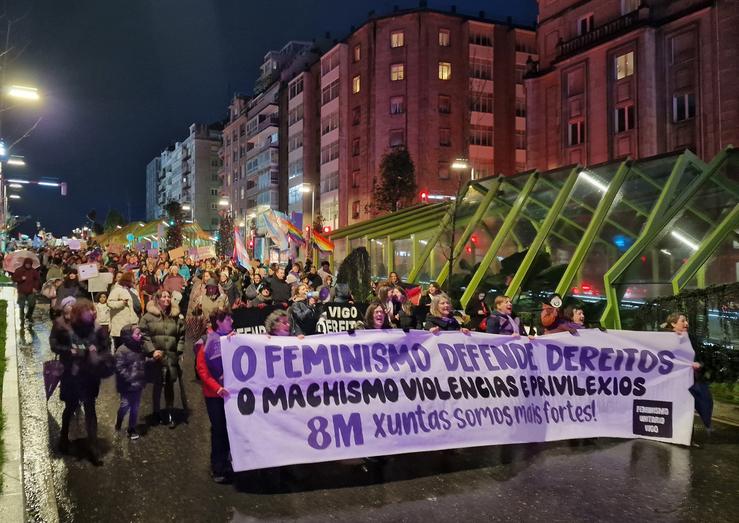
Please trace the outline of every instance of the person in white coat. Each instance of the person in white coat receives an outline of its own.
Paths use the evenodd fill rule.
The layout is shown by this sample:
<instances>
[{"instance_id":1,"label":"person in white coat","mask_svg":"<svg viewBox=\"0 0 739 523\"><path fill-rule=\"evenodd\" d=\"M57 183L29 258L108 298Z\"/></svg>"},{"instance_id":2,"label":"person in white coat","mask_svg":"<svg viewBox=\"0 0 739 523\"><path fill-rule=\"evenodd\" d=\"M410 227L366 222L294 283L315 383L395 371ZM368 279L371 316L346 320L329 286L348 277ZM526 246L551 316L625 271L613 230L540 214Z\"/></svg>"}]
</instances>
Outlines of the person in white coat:
<instances>
[{"instance_id":1,"label":"person in white coat","mask_svg":"<svg viewBox=\"0 0 739 523\"><path fill-rule=\"evenodd\" d=\"M122 328L127 325L138 323L141 310L141 305L137 294L133 287L134 283L134 276L132 272L128 271L123 274L120 279L113 287L108 298L107 304L110 310L110 334L114 341L114 347L120 346L120 333Z\"/></svg>"}]
</instances>

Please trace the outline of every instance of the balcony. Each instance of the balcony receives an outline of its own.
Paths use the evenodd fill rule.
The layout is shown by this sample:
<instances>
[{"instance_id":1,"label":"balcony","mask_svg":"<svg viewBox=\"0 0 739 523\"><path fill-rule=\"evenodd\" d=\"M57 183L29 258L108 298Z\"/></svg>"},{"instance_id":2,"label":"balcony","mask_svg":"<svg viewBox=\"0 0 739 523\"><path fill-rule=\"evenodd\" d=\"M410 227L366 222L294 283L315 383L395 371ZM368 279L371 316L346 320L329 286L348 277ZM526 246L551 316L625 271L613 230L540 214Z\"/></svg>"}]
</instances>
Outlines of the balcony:
<instances>
[{"instance_id":1,"label":"balcony","mask_svg":"<svg viewBox=\"0 0 739 523\"><path fill-rule=\"evenodd\" d=\"M253 131L247 133L248 138L252 137L258 134L267 128L271 126L279 126L279 117L276 113L266 117L263 121L261 121Z\"/></svg>"},{"instance_id":2,"label":"balcony","mask_svg":"<svg viewBox=\"0 0 739 523\"><path fill-rule=\"evenodd\" d=\"M647 14L647 10L638 9L596 28L588 32L573 38L567 41L561 41L558 43L559 51L557 56L557 60L563 59L612 39L633 29L640 25L640 22L647 22L647 16L642 18L639 14L643 11Z\"/></svg>"}]
</instances>

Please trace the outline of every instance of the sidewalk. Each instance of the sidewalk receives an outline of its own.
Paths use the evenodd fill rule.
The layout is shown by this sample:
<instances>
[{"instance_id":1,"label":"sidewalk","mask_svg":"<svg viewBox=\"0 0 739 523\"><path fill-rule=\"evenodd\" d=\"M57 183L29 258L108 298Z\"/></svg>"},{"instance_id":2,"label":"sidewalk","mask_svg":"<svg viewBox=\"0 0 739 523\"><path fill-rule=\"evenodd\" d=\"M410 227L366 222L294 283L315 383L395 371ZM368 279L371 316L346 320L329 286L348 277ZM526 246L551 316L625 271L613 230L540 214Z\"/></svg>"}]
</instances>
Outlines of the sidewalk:
<instances>
[{"instance_id":1,"label":"sidewalk","mask_svg":"<svg viewBox=\"0 0 739 523\"><path fill-rule=\"evenodd\" d=\"M4 458L2 469L2 495L0 495L0 521L12 522L25 520L24 511L25 501L23 489L23 474L21 440L21 425L16 336L17 307L16 300L16 291L14 287L2 286L0 290L0 300L8 301L7 317L6 346L5 350L6 366L3 378L2 411L5 424L2 435Z\"/></svg>"},{"instance_id":2,"label":"sidewalk","mask_svg":"<svg viewBox=\"0 0 739 523\"><path fill-rule=\"evenodd\" d=\"M739 427L739 405L720 402L716 401L714 404L713 420L729 424L734 426Z\"/></svg>"}]
</instances>

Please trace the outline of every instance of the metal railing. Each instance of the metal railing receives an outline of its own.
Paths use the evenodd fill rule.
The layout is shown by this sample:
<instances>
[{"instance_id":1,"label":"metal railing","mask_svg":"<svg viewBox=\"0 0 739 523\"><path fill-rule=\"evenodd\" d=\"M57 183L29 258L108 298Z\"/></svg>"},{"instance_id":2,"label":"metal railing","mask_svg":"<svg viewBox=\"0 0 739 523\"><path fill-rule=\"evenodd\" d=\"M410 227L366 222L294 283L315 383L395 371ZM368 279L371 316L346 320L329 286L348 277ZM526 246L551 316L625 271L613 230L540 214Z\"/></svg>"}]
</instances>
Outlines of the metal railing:
<instances>
[{"instance_id":1,"label":"metal railing","mask_svg":"<svg viewBox=\"0 0 739 523\"><path fill-rule=\"evenodd\" d=\"M616 35L636 26L640 20L639 10L635 10L610 22L595 28L590 31L575 37L569 40L558 43L559 50L557 58L561 59L576 53L580 51L594 46L612 38Z\"/></svg>"}]
</instances>

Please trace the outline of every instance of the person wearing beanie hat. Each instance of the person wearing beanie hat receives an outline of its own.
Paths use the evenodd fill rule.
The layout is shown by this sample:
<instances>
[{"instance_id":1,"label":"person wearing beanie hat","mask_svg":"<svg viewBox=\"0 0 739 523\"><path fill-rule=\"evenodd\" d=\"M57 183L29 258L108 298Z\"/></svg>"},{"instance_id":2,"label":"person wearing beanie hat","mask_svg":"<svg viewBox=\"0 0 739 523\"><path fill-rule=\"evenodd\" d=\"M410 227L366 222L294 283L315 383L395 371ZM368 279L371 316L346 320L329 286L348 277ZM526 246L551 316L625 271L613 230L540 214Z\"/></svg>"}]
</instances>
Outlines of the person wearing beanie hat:
<instances>
[{"instance_id":1,"label":"person wearing beanie hat","mask_svg":"<svg viewBox=\"0 0 739 523\"><path fill-rule=\"evenodd\" d=\"M227 305L227 297L221 290L216 280L210 277L205 284L205 293L200 298L200 305L203 317L208 318L212 312Z\"/></svg>"}]
</instances>

